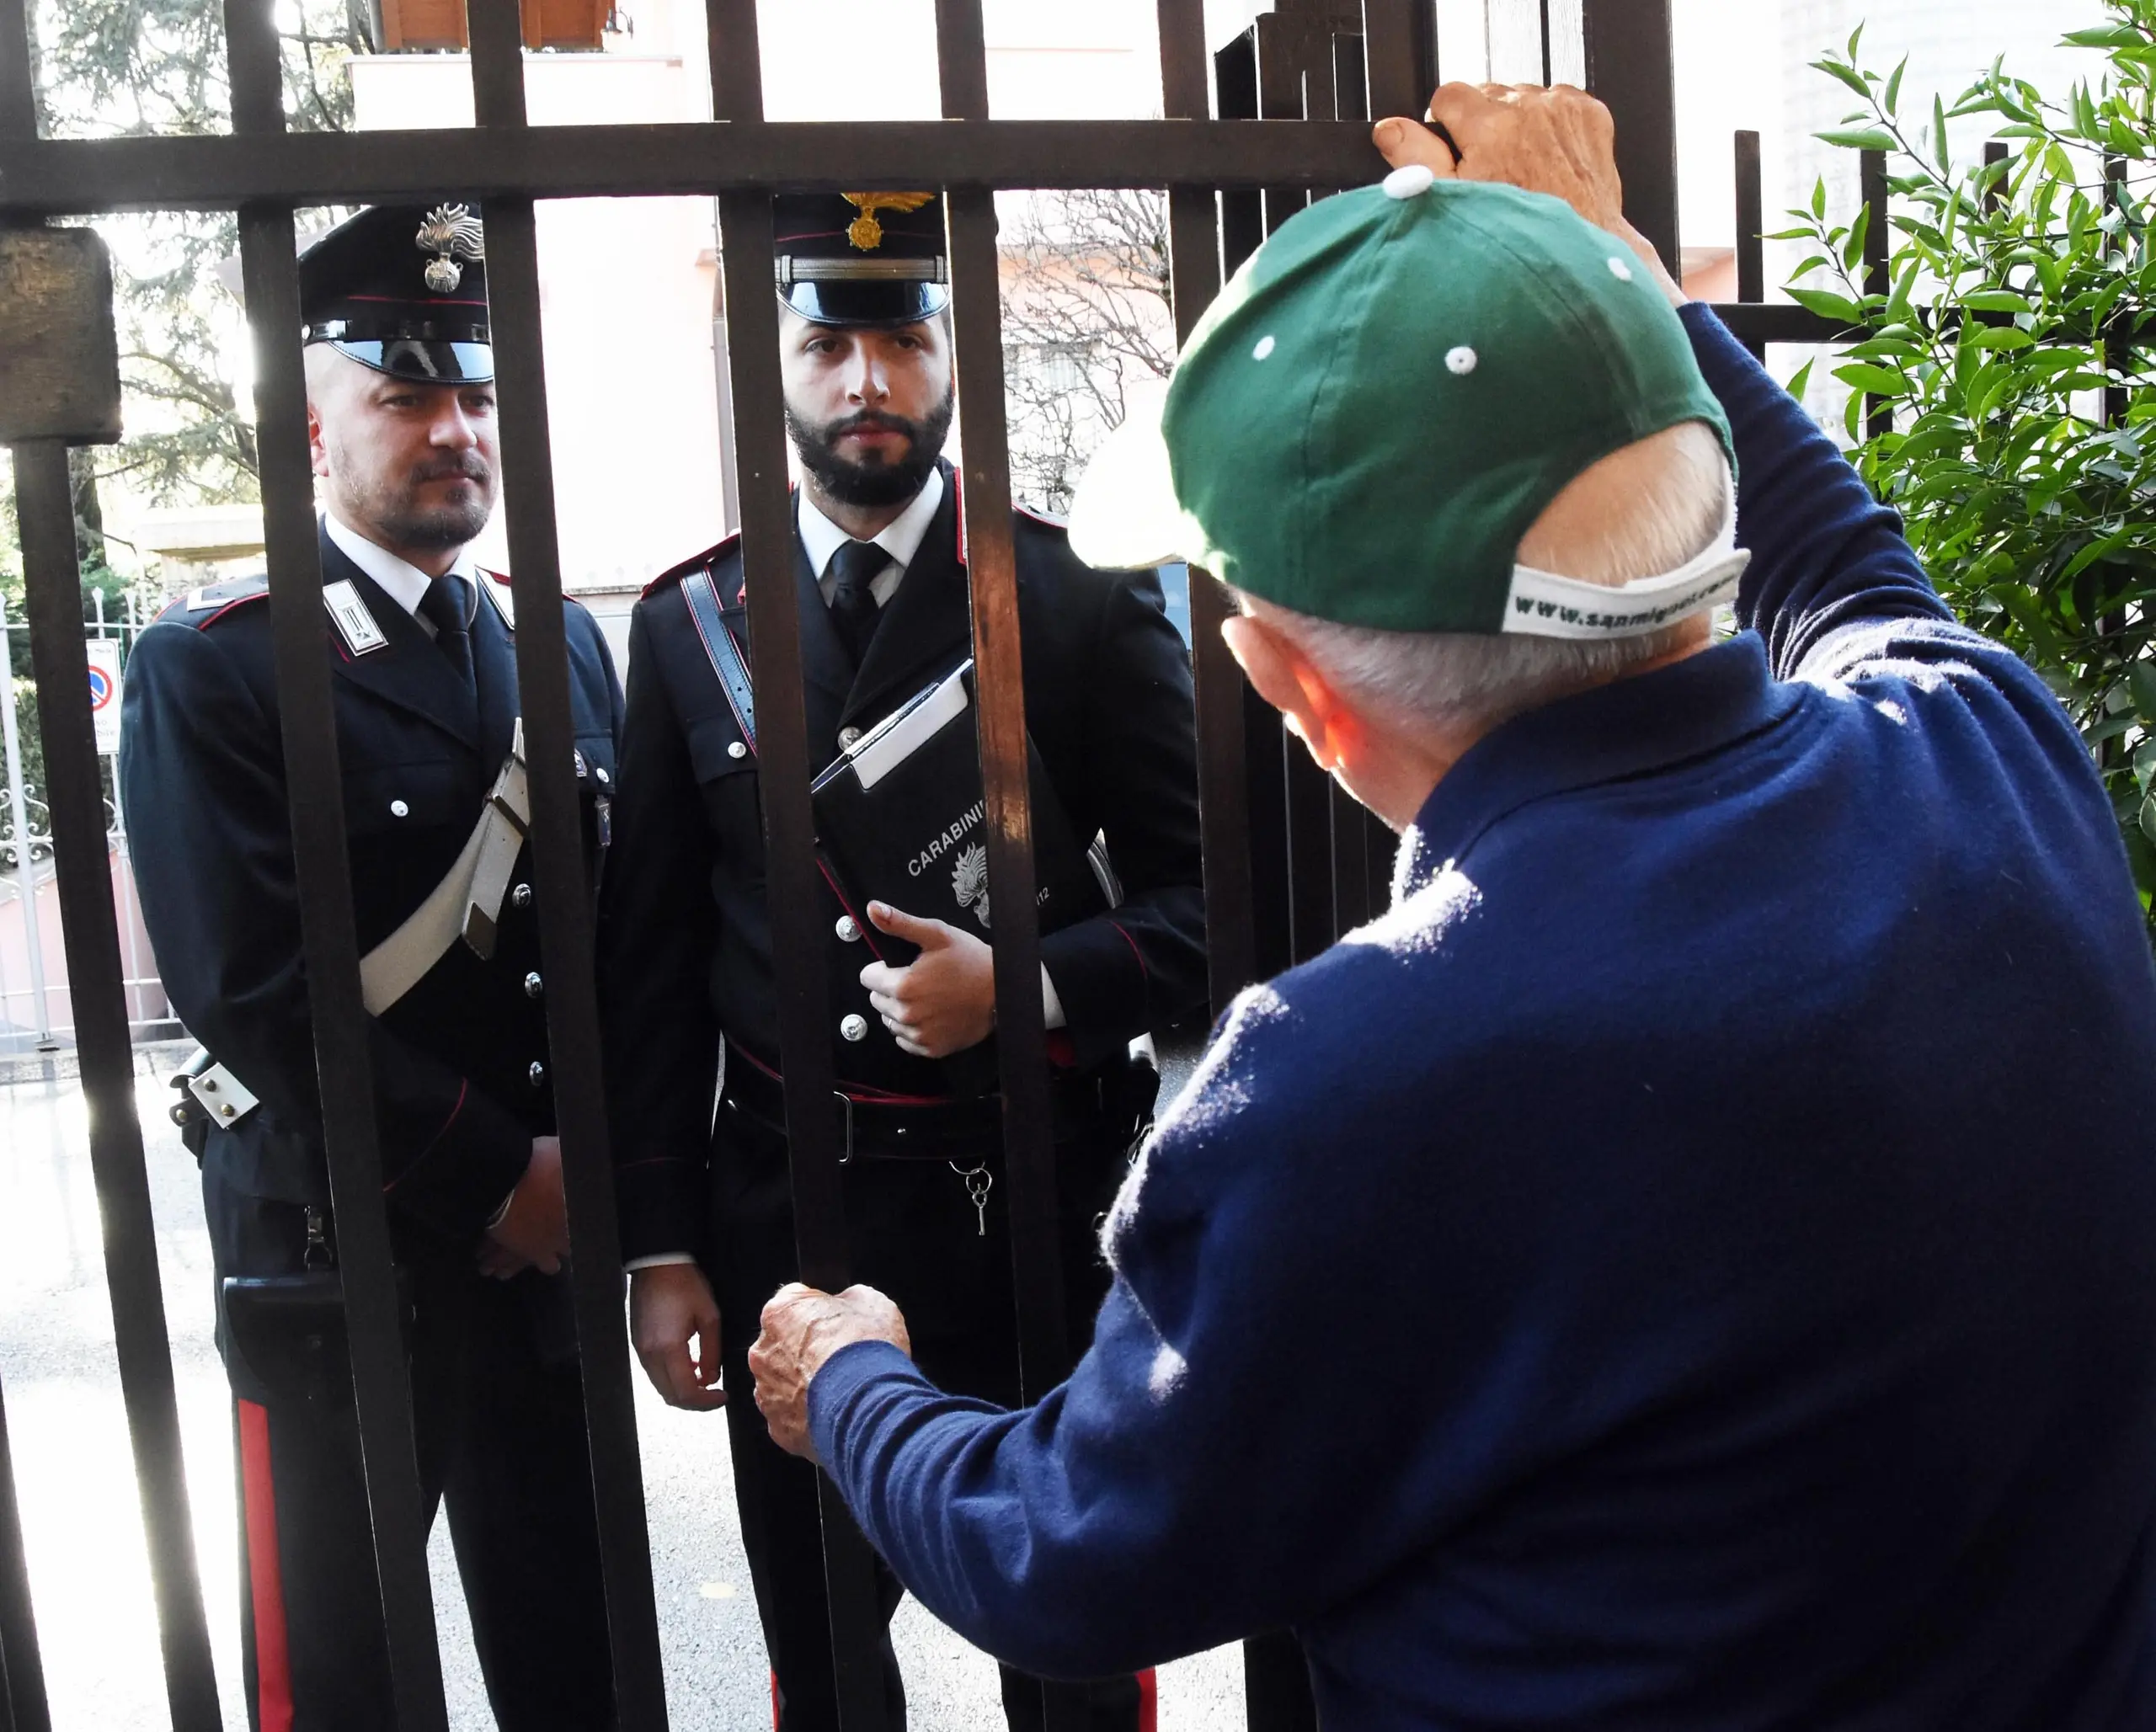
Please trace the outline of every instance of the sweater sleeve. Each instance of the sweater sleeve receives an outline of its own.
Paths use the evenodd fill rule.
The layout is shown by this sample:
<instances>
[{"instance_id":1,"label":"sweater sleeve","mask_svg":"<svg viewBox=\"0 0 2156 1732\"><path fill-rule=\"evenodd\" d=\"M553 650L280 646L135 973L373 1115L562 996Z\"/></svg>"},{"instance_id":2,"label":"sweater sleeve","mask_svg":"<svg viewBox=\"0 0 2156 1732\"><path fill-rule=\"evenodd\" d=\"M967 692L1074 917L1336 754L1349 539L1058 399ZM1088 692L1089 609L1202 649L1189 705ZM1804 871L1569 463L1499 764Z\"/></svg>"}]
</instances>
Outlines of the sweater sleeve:
<instances>
[{"instance_id":1,"label":"sweater sleeve","mask_svg":"<svg viewBox=\"0 0 2156 1732\"><path fill-rule=\"evenodd\" d=\"M1459 1400L1488 1360L1481 1330L1403 1354L1344 1317L1341 1271L1364 1267L1364 1247L1402 1213L1383 1183L1343 1186L1333 1154L1337 1091L1310 1090L1297 1063L1316 1024L1334 1025L1345 994L1305 1016L1262 987L1240 999L1194 1081L1171 1108L1112 1211L1106 1237L1116 1276L1086 1354L1066 1383L1017 1412L937 1391L895 1348L863 1343L832 1356L810 1386L810 1423L819 1454L875 1548L934 1615L1001 1660L1040 1676L1087 1678L1138 1669L1258 1630L1304 1623L1380 1580L1481 1495L1514 1439L1501 1422L1459 1429L1443 1459L1401 1451L1402 1428L1422 1434L1412 1409ZM1438 1246L1431 1263L1460 1273L1444 1300L1465 1308L1487 1267ZM1406 1127L1365 1106L1349 1136L1399 1144Z\"/></svg>"}]
</instances>

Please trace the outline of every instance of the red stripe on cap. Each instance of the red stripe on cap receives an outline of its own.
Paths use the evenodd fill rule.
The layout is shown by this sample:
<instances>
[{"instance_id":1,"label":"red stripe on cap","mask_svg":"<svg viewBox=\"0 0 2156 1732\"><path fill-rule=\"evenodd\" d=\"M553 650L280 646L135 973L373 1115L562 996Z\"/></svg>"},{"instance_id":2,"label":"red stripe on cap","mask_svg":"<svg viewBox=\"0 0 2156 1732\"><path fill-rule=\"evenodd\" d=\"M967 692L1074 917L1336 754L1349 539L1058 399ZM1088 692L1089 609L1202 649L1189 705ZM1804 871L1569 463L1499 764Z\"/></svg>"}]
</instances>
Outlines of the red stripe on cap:
<instances>
[{"instance_id":1,"label":"red stripe on cap","mask_svg":"<svg viewBox=\"0 0 2156 1732\"><path fill-rule=\"evenodd\" d=\"M1139 1732L1157 1732L1157 1692L1155 1671L1149 1668L1135 1674L1139 1694L1139 1706L1138 1721Z\"/></svg>"},{"instance_id":2,"label":"red stripe on cap","mask_svg":"<svg viewBox=\"0 0 2156 1732\"><path fill-rule=\"evenodd\" d=\"M291 1732L294 1719L287 1630L278 1543L278 1531L267 1412L260 1404L242 1399L237 1402L242 1470L243 1511L256 1652L257 1723L259 1732Z\"/></svg>"}]
</instances>

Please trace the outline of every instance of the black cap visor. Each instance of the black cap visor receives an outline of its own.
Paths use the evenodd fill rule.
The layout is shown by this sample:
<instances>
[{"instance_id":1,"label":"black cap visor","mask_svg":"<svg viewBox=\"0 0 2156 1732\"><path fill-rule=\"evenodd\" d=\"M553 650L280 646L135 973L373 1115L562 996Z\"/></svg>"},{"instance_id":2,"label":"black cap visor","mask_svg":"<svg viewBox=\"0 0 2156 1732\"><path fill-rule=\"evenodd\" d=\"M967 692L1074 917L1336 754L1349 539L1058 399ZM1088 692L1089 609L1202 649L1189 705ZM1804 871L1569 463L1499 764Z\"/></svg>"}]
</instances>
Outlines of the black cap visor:
<instances>
[{"instance_id":1,"label":"black cap visor","mask_svg":"<svg viewBox=\"0 0 2156 1732\"><path fill-rule=\"evenodd\" d=\"M933 280L888 280L797 281L778 290L782 301L804 318L818 324L873 328L896 328L923 322L941 313L949 306L948 285Z\"/></svg>"},{"instance_id":2,"label":"black cap visor","mask_svg":"<svg viewBox=\"0 0 2156 1732\"><path fill-rule=\"evenodd\" d=\"M382 339L333 339L330 346L363 365L386 375L417 382L441 385L486 384L494 380L494 361L490 344L407 338Z\"/></svg>"}]
</instances>

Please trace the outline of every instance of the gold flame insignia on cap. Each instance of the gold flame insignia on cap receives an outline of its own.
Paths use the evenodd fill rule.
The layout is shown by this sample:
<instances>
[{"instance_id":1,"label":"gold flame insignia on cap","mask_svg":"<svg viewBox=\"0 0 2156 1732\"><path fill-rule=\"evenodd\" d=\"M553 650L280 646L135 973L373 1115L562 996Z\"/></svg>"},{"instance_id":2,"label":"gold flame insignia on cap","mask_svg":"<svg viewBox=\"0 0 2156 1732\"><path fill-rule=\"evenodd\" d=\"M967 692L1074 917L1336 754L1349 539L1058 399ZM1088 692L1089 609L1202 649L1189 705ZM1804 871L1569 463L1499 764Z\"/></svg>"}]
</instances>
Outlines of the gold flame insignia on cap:
<instances>
[{"instance_id":1,"label":"gold flame insignia on cap","mask_svg":"<svg viewBox=\"0 0 2156 1732\"><path fill-rule=\"evenodd\" d=\"M428 288L437 294L448 294L457 289L462 276L462 260L483 261L484 258L483 228L480 220L471 214L468 205L444 204L430 211L418 230L414 242L422 252L430 254L423 273Z\"/></svg>"},{"instance_id":2,"label":"gold flame insignia on cap","mask_svg":"<svg viewBox=\"0 0 2156 1732\"><path fill-rule=\"evenodd\" d=\"M880 210L892 210L907 214L922 208L935 196L929 192L846 192L841 195L862 212L846 229L848 241L857 250L869 251L880 246L884 232L874 213Z\"/></svg>"}]
</instances>

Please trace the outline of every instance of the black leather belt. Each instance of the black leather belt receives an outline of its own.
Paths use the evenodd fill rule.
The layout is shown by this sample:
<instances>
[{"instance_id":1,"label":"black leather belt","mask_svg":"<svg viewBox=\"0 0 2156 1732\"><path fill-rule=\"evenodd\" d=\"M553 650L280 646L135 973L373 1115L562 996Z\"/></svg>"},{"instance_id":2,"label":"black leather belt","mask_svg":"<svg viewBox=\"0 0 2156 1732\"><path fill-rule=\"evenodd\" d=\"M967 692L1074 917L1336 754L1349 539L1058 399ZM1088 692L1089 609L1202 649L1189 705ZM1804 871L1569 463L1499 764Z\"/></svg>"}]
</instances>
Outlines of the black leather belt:
<instances>
[{"instance_id":1,"label":"black leather belt","mask_svg":"<svg viewBox=\"0 0 2156 1732\"><path fill-rule=\"evenodd\" d=\"M842 1089L836 1091L844 1127L841 1158L925 1159L968 1164L1001 1156L1002 1099L1001 1094L960 1099L884 1098ZM776 1072L729 1042L723 1096L724 1110L743 1115L772 1133L784 1136L785 1112L782 1080ZM1053 1122L1059 1135L1098 1121L1102 1109L1098 1079L1090 1076L1052 1080Z\"/></svg>"}]
</instances>

